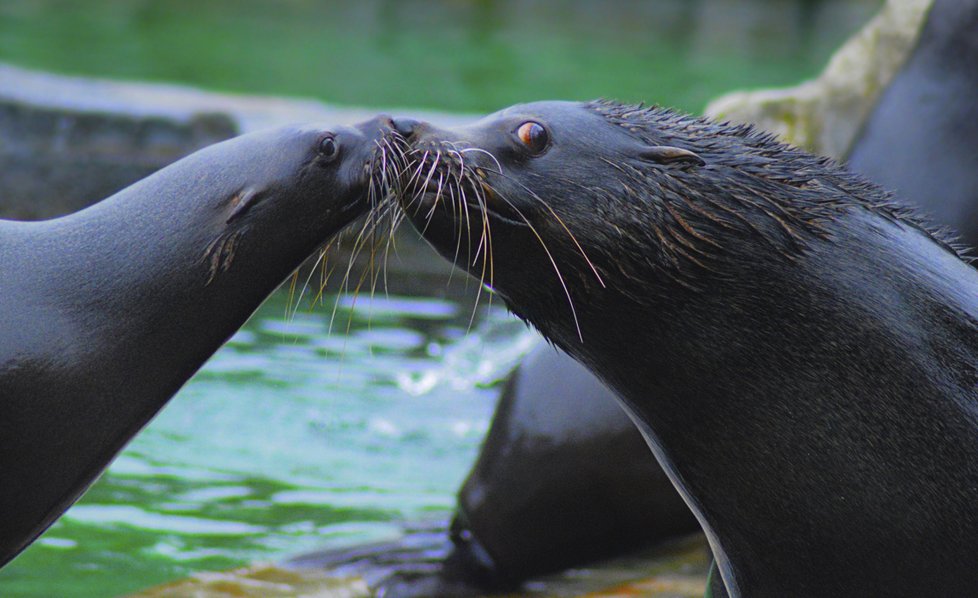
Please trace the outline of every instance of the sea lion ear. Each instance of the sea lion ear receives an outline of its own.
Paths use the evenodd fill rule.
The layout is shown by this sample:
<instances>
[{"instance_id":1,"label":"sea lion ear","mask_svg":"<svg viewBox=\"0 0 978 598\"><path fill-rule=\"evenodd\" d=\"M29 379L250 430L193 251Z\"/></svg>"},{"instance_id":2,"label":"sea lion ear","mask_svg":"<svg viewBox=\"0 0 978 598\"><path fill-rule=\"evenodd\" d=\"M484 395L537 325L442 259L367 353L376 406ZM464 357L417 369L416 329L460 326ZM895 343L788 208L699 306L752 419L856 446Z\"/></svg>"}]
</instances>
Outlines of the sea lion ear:
<instances>
[{"instance_id":1,"label":"sea lion ear","mask_svg":"<svg viewBox=\"0 0 978 598\"><path fill-rule=\"evenodd\" d=\"M672 146L644 146L640 151L640 157L661 164L668 165L677 164L681 166L704 166L706 163L699 155L691 151Z\"/></svg>"}]
</instances>

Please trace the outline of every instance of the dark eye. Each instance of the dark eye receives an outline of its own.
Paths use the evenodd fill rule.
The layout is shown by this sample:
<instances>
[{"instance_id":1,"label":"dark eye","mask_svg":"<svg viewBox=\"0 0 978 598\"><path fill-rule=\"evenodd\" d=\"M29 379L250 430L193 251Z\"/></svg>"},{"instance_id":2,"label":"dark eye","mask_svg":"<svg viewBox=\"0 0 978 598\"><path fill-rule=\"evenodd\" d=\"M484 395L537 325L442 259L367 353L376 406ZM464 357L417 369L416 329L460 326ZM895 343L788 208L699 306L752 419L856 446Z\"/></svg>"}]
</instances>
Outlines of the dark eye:
<instances>
[{"instance_id":1,"label":"dark eye","mask_svg":"<svg viewBox=\"0 0 978 598\"><path fill-rule=\"evenodd\" d=\"M318 151L321 156L326 159L332 159L338 154L338 146L334 137L330 135L322 139L319 144Z\"/></svg>"},{"instance_id":2,"label":"dark eye","mask_svg":"<svg viewBox=\"0 0 978 598\"><path fill-rule=\"evenodd\" d=\"M530 121L521 125L517 130L517 134L522 143L534 154L539 153L547 148L549 141L549 135L544 127L538 123Z\"/></svg>"}]
</instances>

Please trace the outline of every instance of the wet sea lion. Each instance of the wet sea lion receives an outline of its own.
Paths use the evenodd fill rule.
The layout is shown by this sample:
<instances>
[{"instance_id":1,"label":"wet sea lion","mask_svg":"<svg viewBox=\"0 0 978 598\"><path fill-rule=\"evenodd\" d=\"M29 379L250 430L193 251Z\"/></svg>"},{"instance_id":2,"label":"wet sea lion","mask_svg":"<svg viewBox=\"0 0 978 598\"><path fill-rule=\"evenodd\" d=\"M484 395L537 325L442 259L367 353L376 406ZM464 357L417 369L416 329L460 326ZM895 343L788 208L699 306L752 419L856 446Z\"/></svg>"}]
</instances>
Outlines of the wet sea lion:
<instances>
[{"instance_id":1,"label":"wet sea lion","mask_svg":"<svg viewBox=\"0 0 978 598\"><path fill-rule=\"evenodd\" d=\"M451 559L456 568L469 570L468 578L480 580L489 587L513 587L528 578L575 566L697 531L700 527L659 466L648 455L648 449L635 427L604 385L586 369L552 347L542 343L528 354L506 385L477 460L459 492L457 512L451 529L455 546Z\"/></svg>"},{"instance_id":2,"label":"wet sea lion","mask_svg":"<svg viewBox=\"0 0 978 598\"><path fill-rule=\"evenodd\" d=\"M602 102L549 102L514 106L467 127L445 130L407 120L397 124L412 145L400 200L405 213L436 250L492 287L512 311L611 385L708 535L725 589L732 596L867 596L969 595L978 591L978 511L978 275L948 243L891 202L886 192L830 161L782 144L750 127L725 125L664 110Z\"/></svg>"},{"instance_id":3,"label":"wet sea lion","mask_svg":"<svg viewBox=\"0 0 978 598\"><path fill-rule=\"evenodd\" d=\"M550 539L552 531L560 528L521 525L528 517L515 521L503 506L519 500L524 516L535 508L552 516L573 511L554 508L553 501L571 500L566 491L567 476L553 476L551 485L536 483L531 494L505 492L517 476L505 473L513 467L523 479L545 479L554 468L571 467L577 454L575 433L583 422L600 420L600 427L591 428L595 440L631 447L631 452L592 450L589 465L604 472L600 484L591 485L597 493L573 497L580 509L593 499L592 510L601 508L602 495L632 492L631 513L620 507L608 526L598 531L589 519L568 525L569 529L587 527L589 531L553 544L566 559L583 561L598 541L626 552L631 546L621 538L621 531L641 533L640 521L652 519L666 495L637 490L628 463L658 467L644 462L648 449L627 415L613 413L614 394L567 354L541 345L522 362L508 382L492 426L519 427L519 434L489 434L476 465L459 494L461 520L470 522L457 552L501 554L490 563L490 580L499 578L503 563L511 559L523 570L536 570L554 557L549 550L530 552L510 548ZM894 191L896 199L915 205L936 224L951 227L968 247L978 247L978 146L978 43L978 0L937 0L910 59L885 91L849 153L849 168ZM576 417L560 419L567 428L557 428L563 449L547 446L545 450L527 451L519 437L535 433L541 419L515 417L528 409L544 413L560 403L569 403ZM645 531L647 543L668 537L668 531L654 527ZM489 496L494 500L479 500L479 511L467 506L473 498ZM503 406L516 402L523 405L518 409ZM488 530L493 540L485 539L481 530ZM557 422L549 422L546 429L553 431Z\"/></svg>"},{"instance_id":4,"label":"wet sea lion","mask_svg":"<svg viewBox=\"0 0 978 598\"><path fill-rule=\"evenodd\" d=\"M352 127L290 127L246 135L203 149L85 210L54 220L34 222L0 221L0 506L0 565L10 561L76 500L123 447L306 257L371 205L369 190L382 187L386 147L392 140L389 117L380 118Z\"/></svg>"}]
</instances>

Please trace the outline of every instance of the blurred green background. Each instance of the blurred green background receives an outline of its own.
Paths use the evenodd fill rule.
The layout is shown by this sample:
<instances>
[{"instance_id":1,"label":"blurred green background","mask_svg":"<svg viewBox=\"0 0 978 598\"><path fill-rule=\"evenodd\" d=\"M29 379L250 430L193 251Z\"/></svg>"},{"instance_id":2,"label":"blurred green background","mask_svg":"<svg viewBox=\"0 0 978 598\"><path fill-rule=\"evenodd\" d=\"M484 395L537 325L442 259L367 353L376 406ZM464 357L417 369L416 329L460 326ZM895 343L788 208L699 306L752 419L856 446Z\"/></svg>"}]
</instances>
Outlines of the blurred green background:
<instances>
[{"instance_id":1,"label":"blurred green background","mask_svg":"<svg viewBox=\"0 0 978 598\"><path fill-rule=\"evenodd\" d=\"M589 99L600 97L661 103L698 111L710 97L734 88L790 84L816 73L834 48L881 6L880 0L624 0L613 1L421 0L265 0L3 0L0 4L0 59L59 72L186 83L208 88L249 93L308 96L343 104L485 112L514 103L543 99Z\"/></svg>"},{"instance_id":2,"label":"blurred green background","mask_svg":"<svg viewBox=\"0 0 978 598\"><path fill-rule=\"evenodd\" d=\"M525 330L498 309L478 311L473 330L469 330L469 306L433 297L380 299L372 304L339 297L341 326L330 328L330 307L285 318L286 298L277 294L138 437L93 489L33 547L0 573L0 596L111 597L204 570L224 569L310 550L390 537L400 521L447 514L489 422L499 381L529 344ZM312 97L332 104L484 113L525 100L608 98L664 104L698 112L711 97L738 88L794 84L817 73L833 50L882 6L880 0L626 0L612 2L487 0L260 1L256 0L0 0L0 61L68 74L181 83L230 92Z\"/></svg>"}]
</instances>

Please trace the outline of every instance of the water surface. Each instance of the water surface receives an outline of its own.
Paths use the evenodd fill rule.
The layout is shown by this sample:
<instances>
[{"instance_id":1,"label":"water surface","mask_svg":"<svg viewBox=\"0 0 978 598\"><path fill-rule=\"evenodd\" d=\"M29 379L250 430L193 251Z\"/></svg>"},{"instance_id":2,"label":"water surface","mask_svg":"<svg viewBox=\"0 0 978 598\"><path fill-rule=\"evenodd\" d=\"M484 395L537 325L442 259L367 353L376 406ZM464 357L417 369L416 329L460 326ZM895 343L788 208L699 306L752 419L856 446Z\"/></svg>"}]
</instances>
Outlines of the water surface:
<instances>
[{"instance_id":1,"label":"water surface","mask_svg":"<svg viewBox=\"0 0 978 598\"><path fill-rule=\"evenodd\" d=\"M431 298L346 296L325 298L325 306L286 317L287 293L279 292L228 343L129 446L91 490L33 546L0 573L0 596L112 596L204 570L229 568L253 561L274 559L317 548L396 537L402 521L446 515L453 505L453 493L472 460L491 415L494 392L490 385L507 371L532 339L525 327L496 307L479 309L468 335L470 312L454 302Z\"/></svg>"}]
</instances>

